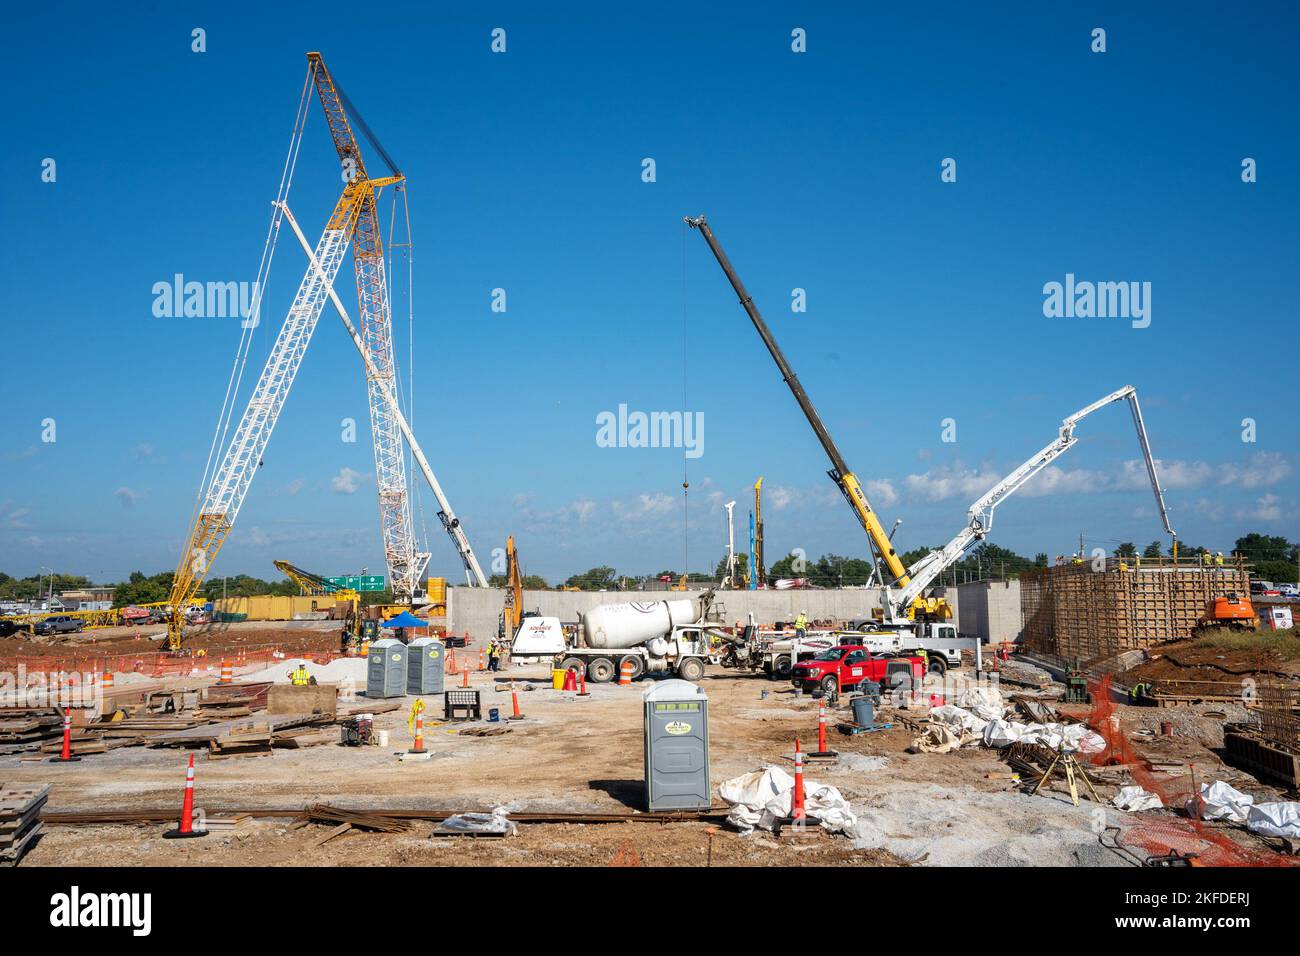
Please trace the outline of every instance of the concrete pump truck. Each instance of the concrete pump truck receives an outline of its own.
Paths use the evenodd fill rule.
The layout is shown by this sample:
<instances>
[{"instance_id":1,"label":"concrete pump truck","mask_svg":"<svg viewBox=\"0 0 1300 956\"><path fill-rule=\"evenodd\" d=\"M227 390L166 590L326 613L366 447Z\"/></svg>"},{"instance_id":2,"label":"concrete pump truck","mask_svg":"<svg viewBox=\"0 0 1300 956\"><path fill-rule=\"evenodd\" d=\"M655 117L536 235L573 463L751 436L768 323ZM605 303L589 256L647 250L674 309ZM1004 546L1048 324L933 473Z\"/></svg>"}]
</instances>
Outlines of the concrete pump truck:
<instances>
[{"instance_id":1,"label":"concrete pump truck","mask_svg":"<svg viewBox=\"0 0 1300 956\"><path fill-rule=\"evenodd\" d=\"M1074 428L1083 418L1112 402L1127 401L1138 436L1146 468L1164 526L1176 549L1176 535L1171 526L1134 386L1124 386L1074 413L1062 421L1057 438L1011 472L969 507L966 525L943 548L931 551L910 566L905 568L882 524L868 502L859 479L848 466L735 270L731 265L704 216L684 218L687 225L700 231L755 327L830 460L832 467L828 473L845 497L892 580L879 589L879 606L853 624L870 635L861 644L890 653L905 653L923 648L928 652L931 670L942 672L959 661L962 648L973 650L977 669L983 669L978 638L961 638L953 621L953 609L944 598L928 593L942 573L990 533L995 507L1076 443ZM772 676L785 677L801 657L796 647L786 652L756 649L750 660L759 660Z\"/></svg>"}]
</instances>

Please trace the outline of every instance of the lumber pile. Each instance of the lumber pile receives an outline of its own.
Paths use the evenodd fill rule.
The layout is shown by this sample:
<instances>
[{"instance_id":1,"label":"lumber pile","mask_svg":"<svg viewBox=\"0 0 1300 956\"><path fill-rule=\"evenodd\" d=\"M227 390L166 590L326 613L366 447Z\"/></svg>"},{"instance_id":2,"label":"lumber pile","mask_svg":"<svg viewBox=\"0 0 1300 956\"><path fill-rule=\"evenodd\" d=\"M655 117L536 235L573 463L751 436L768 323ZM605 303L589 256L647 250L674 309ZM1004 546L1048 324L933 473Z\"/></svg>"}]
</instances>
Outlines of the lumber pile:
<instances>
[{"instance_id":1,"label":"lumber pile","mask_svg":"<svg viewBox=\"0 0 1300 956\"><path fill-rule=\"evenodd\" d=\"M56 708L5 707L0 709L0 755L39 751L45 743L60 739L62 732L62 717Z\"/></svg>"},{"instance_id":2,"label":"lumber pile","mask_svg":"<svg viewBox=\"0 0 1300 956\"><path fill-rule=\"evenodd\" d=\"M5 787L0 784L0 865L15 866L41 831L41 810L48 798L50 785L27 787Z\"/></svg>"},{"instance_id":3,"label":"lumber pile","mask_svg":"<svg viewBox=\"0 0 1300 956\"><path fill-rule=\"evenodd\" d=\"M409 823L378 812L340 808L324 804L314 804L306 807L303 816L310 823L330 825L337 825L341 834L345 827L388 833L406 832L410 827Z\"/></svg>"}]
</instances>

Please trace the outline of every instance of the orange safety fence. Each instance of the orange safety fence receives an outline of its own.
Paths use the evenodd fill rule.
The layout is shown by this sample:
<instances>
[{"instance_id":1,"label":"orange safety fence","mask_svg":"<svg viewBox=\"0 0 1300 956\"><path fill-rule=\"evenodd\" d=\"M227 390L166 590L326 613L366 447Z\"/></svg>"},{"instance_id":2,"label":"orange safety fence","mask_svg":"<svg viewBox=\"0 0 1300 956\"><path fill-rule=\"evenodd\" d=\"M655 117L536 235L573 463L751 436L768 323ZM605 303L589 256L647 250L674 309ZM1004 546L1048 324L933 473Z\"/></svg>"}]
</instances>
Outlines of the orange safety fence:
<instances>
[{"instance_id":1,"label":"orange safety fence","mask_svg":"<svg viewBox=\"0 0 1300 956\"><path fill-rule=\"evenodd\" d=\"M1224 829L1191 815L1184 818L1157 817L1138 812L1131 815L1136 822L1124 830L1120 838L1125 845L1155 858L1171 855L1194 856L1197 866L1297 866L1300 861L1266 849L1247 847L1232 839ZM1155 771L1149 761L1139 755L1122 730L1111 685L1111 674L1088 683L1093 703L1087 722L1106 742L1106 749L1088 758L1093 765L1100 766L1124 764L1129 770L1134 782L1150 793L1157 795L1166 808L1182 811L1193 796L1198 795L1200 785L1211 781L1207 775L1198 775L1193 764L1185 775Z\"/></svg>"},{"instance_id":2,"label":"orange safety fence","mask_svg":"<svg viewBox=\"0 0 1300 956\"><path fill-rule=\"evenodd\" d=\"M0 673L39 675L98 675L110 671L114 673L137 673L157 677L212 673L219 676L222 660L229 662L236 673L266 667L278 660L301 658L322 665L349 655L334 651L291 652L278 645L258 645L244 649L206 654L176 655L164 651L130 654L115 654L89 650L64 656L46 655L11 655L0 657Z\"/></svg>"}]
</instances>

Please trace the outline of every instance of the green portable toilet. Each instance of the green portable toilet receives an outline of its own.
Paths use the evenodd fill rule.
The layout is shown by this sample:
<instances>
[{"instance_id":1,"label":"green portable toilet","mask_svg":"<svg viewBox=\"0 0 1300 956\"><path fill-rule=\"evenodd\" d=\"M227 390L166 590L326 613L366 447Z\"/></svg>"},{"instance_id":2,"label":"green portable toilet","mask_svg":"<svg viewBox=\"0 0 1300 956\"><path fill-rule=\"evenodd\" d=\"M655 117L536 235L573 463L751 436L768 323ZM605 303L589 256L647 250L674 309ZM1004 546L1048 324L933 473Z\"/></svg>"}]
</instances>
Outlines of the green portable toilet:
<instances>
[{"instance_id":1,"label":"green portable toilet","mask_svg":"<svg viewBox=\"0 0 1300 956\"><path fill-rule=\"evenodd\" d=\"M412 640L407 646L408 653L406 694L413 695L441 694L444 689L445 648L442 642L434 638L425 637Z\"/></svg>"},{"instance_id":2,"label":"green portable toilet","mask_svg":"<svg viewBox=\"0 0 1300 956\"><path fill-rule=\"evenodd\" d=\"M366 698L388 698L405 696L408 677L408 647L403 642L393 639L384 639L371 643L367 661L367 677Z\"/></svg>"},{"instance_id":3,"label":"green portable toilet","mask_svg":"<svg viewBox=\"0 0 1300 956\"><path fill-rule=\"evenodd\" d=\"M711 804L707 710L707 696L701 687L687 680L671 679L657 682L644 693L644 762L647 811L662 811L708 809Z\"/></svg>"}]
</instances>

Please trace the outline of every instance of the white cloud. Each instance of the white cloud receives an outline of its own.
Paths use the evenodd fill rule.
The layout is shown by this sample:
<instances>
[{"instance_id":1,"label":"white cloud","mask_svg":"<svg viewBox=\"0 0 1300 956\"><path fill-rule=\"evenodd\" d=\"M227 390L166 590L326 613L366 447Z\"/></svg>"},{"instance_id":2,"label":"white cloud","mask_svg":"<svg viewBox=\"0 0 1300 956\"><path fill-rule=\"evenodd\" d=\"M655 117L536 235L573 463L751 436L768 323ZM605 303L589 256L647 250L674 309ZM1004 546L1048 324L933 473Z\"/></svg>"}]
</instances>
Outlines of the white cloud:
<instances>
[{"instance_id":1,"label":"white cloud","mask_svg":"<svg viewBox=\"0 0 1300 956\"><path fill-rule=\"evenodd\" d=\"M1284 515L1280 500L1276 495L1270 493L1257 498L1254 507L1237 511L1237 517L1262 521L1280 521Z\"/></svg>"},{"instance_id":2,"label":"white cloud","mask_svg":"<svg viewBox=\"0 0 1300 956\"><path fill-rule=\"evenodd\" d=\"M138 444L132 449L132 453L136 458L145 459L152 457L155 448L149 443L143 442Z\"/></svg>"},{"instance_id":3,"label":"white cloud","mask_svg":"<svg viewBox=\"0 0 1300 956\"><path fill-rule=\"evenodd\" d=\"M130 508L134 506L140 498L142 496L132 489L124 486L117 489L113 494L117 497L124 507Z\"/></svg>"},{"instance_id":4,"label":"white cloud","mask_svg":"<svg viewBox=\"0 0 1300 956\"><path fill-rule=\"evenodd\" d=\"M909 474L903 483L910 495L928 502L937 502L956 496L974 499L985 492L1003 477L987 468L977 469L967 469L958 464L949 466L945 465L920 474Z\"/></svg>"},{"instance_id":5,"label":"white cloud","mask_svg":"<svg viewBox=\"0 0 1300 956\"><path fill-rule=\"evenodd\" d=\"M352 495L359 489L359 479L363 478L363 474L345 466L338 474L331 479L331 487L336 493Z\"/></svg>"},{"instance_id":6,"label":"white cloud","mask_svg":"<svg viewBox=\"0 0 1300 956\"><path fill-rule=\"evenodd\" d=\"M899 499L899 495L892 482L887 479L873 479L864 482L864 490L869 500L876 506L883 506L888 507L896 504ZM842 497L837 494L836 498Z\"/></svg>"},{"instance_id":7,"label":"white cloud","mask_svg":"<svg viewBox=\"0 0 1300 956\"><path fill-rule=\"evenodd\" d=\"M20 508L16 508L8 512L6 516L7 526L11 529L25 529L31 526L22 519L30 513L30 509L25 507Z\"/></svg>"},{"instance_id":8,"label":"white cloud","mask_svg":"<svg viewBox=\"0 0 1300 956\"><path fill-rule=\"evenodd\" d=\"M1024 485L1020 493L1027 497L1043 496L1057 494L1080 494L1104 490L1111 483L1106 475L1085 469L1066 470L1055 466L1048 466Z\"/></svg>"},{"instance_id":9,"label":"white cloud","mask_svg":"<svg viewBox=\"0 0 1300 956\"><path fill-rule=\"evenodd\" d=\"M248 543L256 547L265 547L271 545L271 538L259 526L253 526L248 529L247 536Z\"/></svg>"},{"instance_id":10,"label":"white cloud","mask_svg":"<svg viewBox=\"0 0 1300 956\"><path fill-rule=\"evenodd\" d=\"M1269 452L1260 452L1255 454L1249 462L1242 464L1226 464L1220 467L1219 485L1234 485L1250 489L1277 484L1291 474L1291 467L1281 454Z\"/></svg>"},{"instance_id":11,"label":"white cloud","mask_svg":"<svg viewBox=\"0 0 1300 956\"><path fill-rule=\"evenodd\" d=\"M797 500L798 496L795 491L787 487L779 485L772 485L762 490L763 503L767 505L773 511L782 511L788 507Z\"/></svg>"},{"instance_id":12,"label":"white cloud","mask_svg":"<svg viewBox=\"0 0 1300 956\"><path fill-rule=\"evenodd\" d=\"M576 500L569 505L569 507L580 522L585 522L596 512L597 506L595 502L589 499L583 498Z\"/></svg>"}]
</instances>

